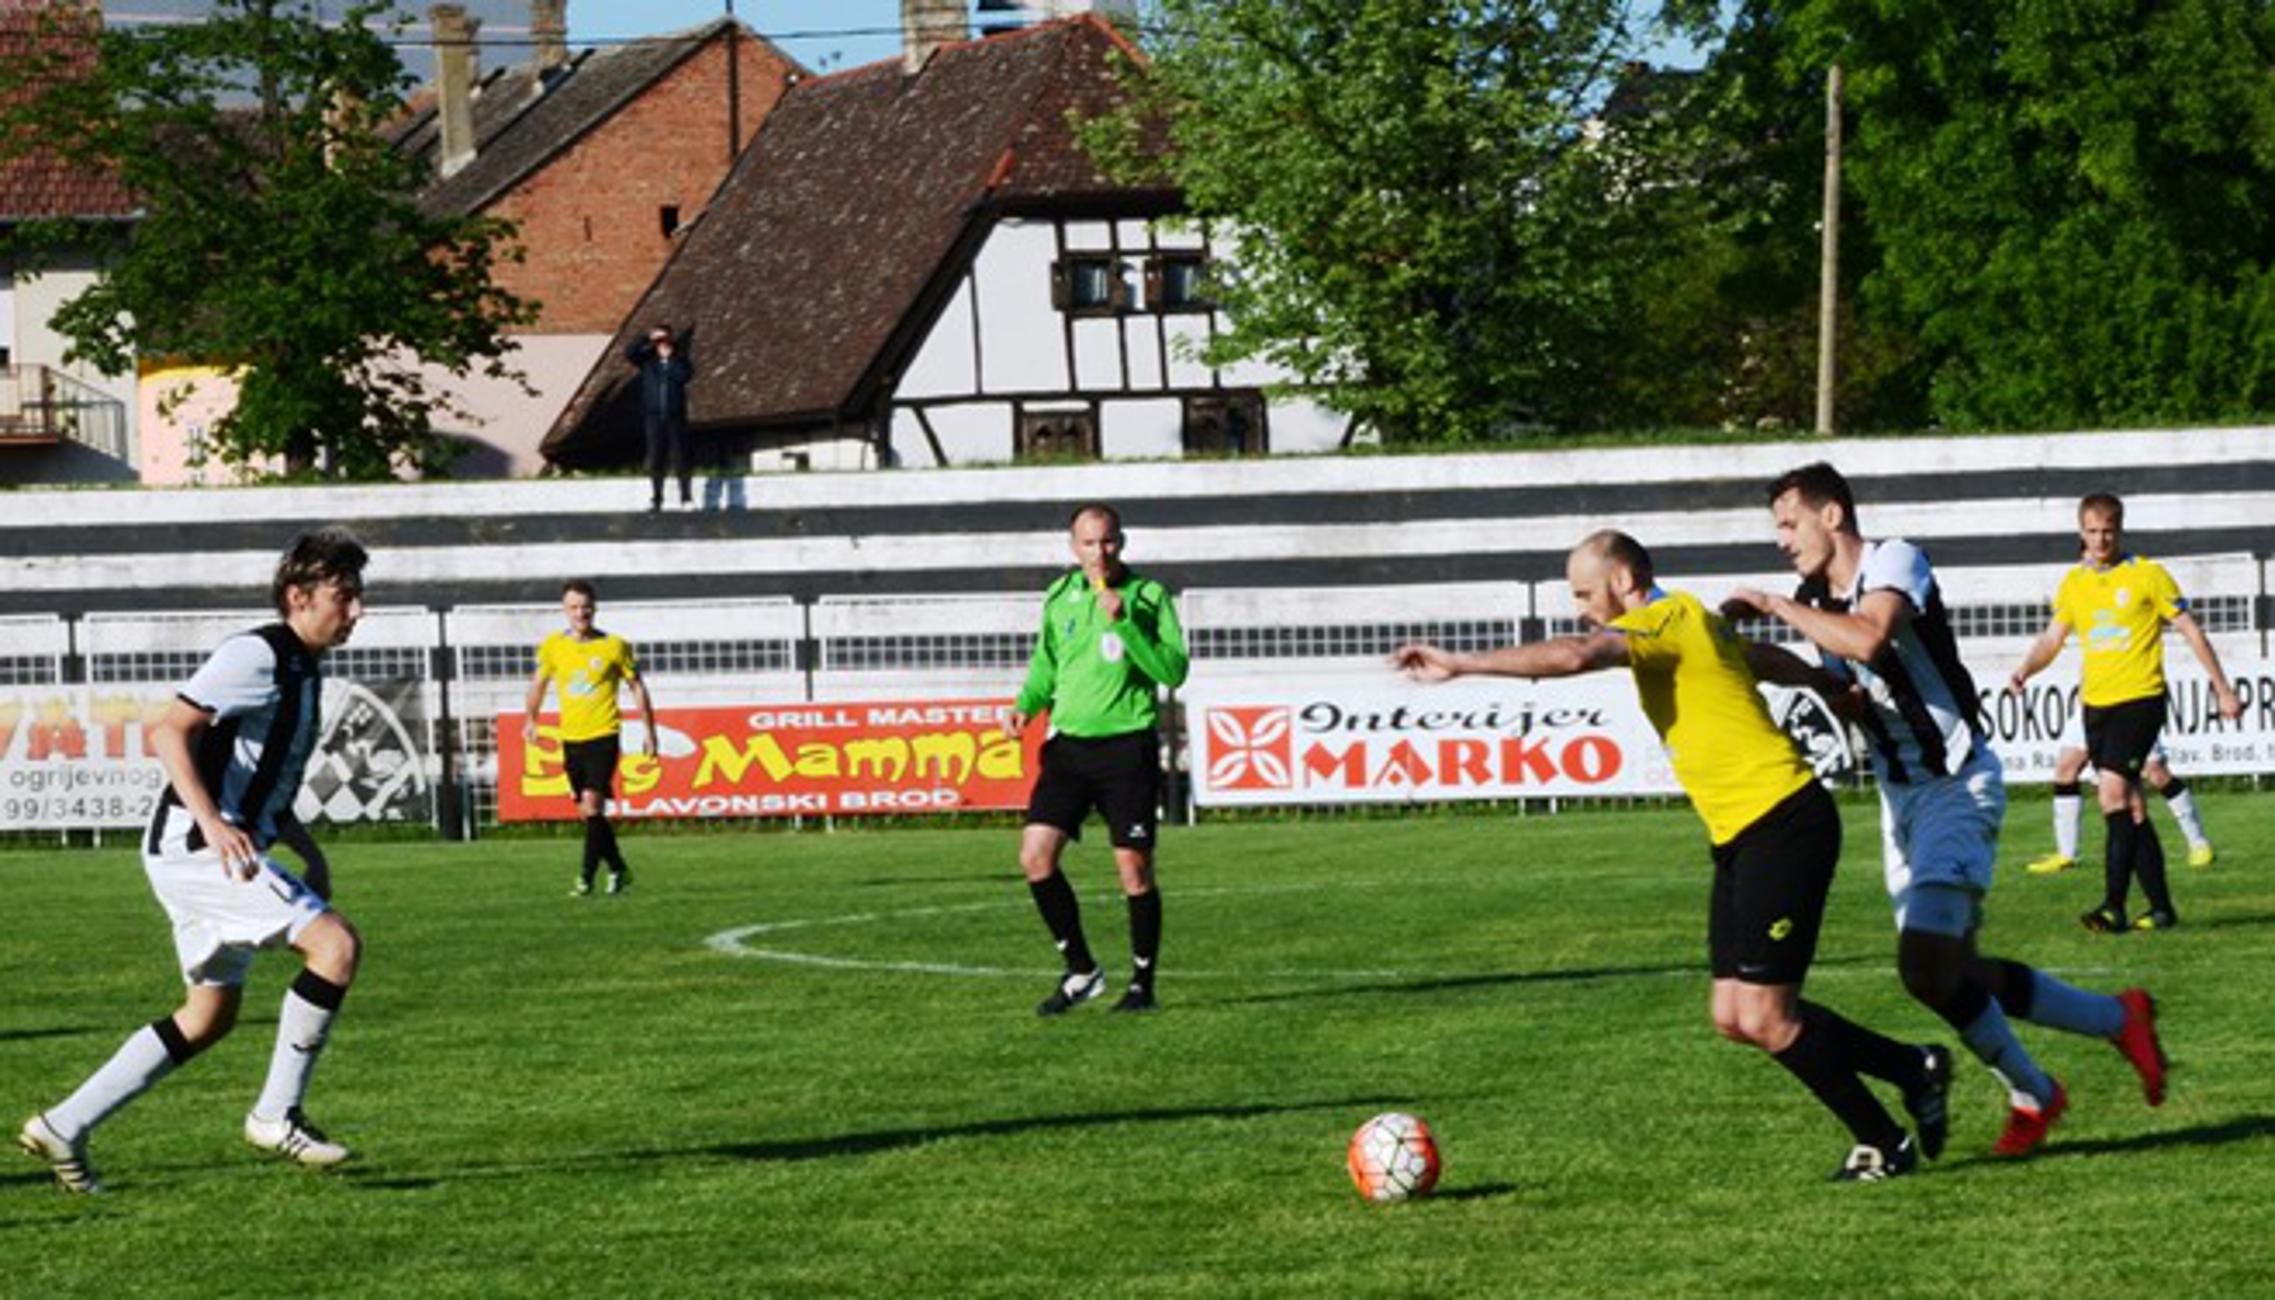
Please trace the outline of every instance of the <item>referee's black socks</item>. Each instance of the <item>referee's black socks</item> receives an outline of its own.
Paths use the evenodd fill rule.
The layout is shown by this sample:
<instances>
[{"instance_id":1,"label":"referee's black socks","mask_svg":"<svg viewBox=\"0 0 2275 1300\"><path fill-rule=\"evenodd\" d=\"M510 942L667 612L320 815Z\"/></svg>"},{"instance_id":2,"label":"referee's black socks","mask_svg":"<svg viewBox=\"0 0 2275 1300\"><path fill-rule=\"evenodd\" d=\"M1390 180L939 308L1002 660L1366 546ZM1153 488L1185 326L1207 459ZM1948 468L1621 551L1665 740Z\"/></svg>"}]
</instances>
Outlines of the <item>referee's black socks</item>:
<instances>
[{"instance_id":1,"label":"referee's black socks","mask_svg":"<svg viewBox=\"0 0 2275 1300\"><path fill-rule=\"evenodd\" d=\"M1159 891L1156 887L1143 894L1127 896L1133 959L1133 971L1130 989L1152 993L1162 930L1162 909Z\"/></svg>"},{"instance_id":2,"label":"referee's black socks","mask_svg":"<svg viewBox=\"0 0 2275 1300\"><path fill-rule=\"evenodd\" d=\"M1055 869L1041 881L1029 881L1030 892L1047 927L1070 972L1088 972L1096 969L1096 961L1087 946L1081 926L1078 903L1074 892L1062 871Z\"/></svg>"}]
</instances>

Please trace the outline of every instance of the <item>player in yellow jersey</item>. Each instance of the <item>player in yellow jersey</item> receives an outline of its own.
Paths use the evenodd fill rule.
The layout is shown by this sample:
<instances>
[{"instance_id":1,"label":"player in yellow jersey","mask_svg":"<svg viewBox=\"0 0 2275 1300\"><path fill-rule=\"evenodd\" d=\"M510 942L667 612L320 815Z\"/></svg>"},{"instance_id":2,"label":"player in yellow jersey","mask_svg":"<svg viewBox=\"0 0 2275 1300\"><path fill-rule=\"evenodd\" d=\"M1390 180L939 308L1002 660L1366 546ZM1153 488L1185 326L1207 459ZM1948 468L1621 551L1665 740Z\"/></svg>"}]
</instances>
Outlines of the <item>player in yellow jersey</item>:
<instances>
[{"instance_id":1,"label":"player in yellow jersey","mask_svg":"<svg viewBox=\"0 0 2275 1300\"><path fill-rule=\"evenodd\" d=\"M597 599L592 584L574 579L563 585L563 610L569 626L541 643L525 706L524 739L534 743L538 736L537 719L548 685L558 684L564 765L586 831L580 875L572 893L579 897L591 894L598 866L605 860L609 867L608 893L617 894L629 888L631 876L606 815L620 752L619 688L629 686L645 724L645 754L652 759L658 752L652 703L629 641L596 628Z\"/></svg>"},{"instance_id":2,"label":"player in yellow jersey","mask_svg":"<svg viewBox=\"0 0 2275 1300\"><path fill-rule=\"evenodd\" d=\"M2135 930L2160 930L2176 924L2161 840L2147 815L2141 788L2144 767L2166 719L2163 631L2168 624L2186 639L2212 683L2221 717L2233 721L2241 717L2241 702L2172 576L2159 564L2122 551L2123 505L2114 495L2094 494L2081 500L2078 518L2084 558L2065 578L2057 593L2050 621L2013 674L2008 689L2019 694L2029 679L2056 660L2074 628L2083 648L2080 697L2088 752L2097 773L2099 803L2108 829L2104 861L2104 900L2080 918L2088 930L2122 932L2131 880L2138 874L2150 908L2131 924Z\"/></svg>"},{"instance_id":3,"label":"player in yellow jersey","mask_svg":"<svg viewBox=\"0 0 2275 1300\"><path fill-rule=\"evenodd\" d=\"M1952 1055L1943 1047L1907 1044L1878 1034L1801 995L1841 847L1839 811L1761 700L1746 644L1692 595L1657 588L1648 552L1626 534L1604 530L1584 539L1567 560L1572 595L1589 633L1465 656L1418 643L1397 650L1392 662L1416 680L1434 682L1471 674L1540 678L1626 667L1632 671L1644 712L1667 746L1677 777L1706 826L1713 864L1708 924L1713 1022L1726 1038L1760 1048L1797 1077L1851 1131L1856 1145L1834 1177L1866 1182L1904 1174L1943 1147ZM1862 1081L1864 1074L1898 1085L1921 1134L1916 1144Z\"/></svg>"}]
</instances>

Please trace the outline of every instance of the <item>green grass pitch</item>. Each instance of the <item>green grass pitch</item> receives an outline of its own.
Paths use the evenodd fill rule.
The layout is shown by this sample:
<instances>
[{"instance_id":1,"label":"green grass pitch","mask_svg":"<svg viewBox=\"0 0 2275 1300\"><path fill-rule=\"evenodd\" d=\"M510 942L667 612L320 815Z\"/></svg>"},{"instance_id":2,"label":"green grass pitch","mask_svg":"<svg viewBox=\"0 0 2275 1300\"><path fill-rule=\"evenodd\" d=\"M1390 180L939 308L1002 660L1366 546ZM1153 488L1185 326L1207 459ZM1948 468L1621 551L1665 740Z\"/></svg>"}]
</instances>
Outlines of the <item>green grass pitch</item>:
<instances>
[{"instance_id":1,"label":"green grass pitch","mask_svg":"<svg viewBox=\"0 0 2275 1300\"><path fill-rule=\"evenodd\" d=\"M309 1111L360 1159L331 1175L266 1162L236 1138L264 1067L289 955L262 958L238 1033L101 1129L93 1148L111 1195L71 1201L26 1157L0 1165L6 1295L841 1296L1545 1296L2266 1294L2275 1201L2275 799L2243 790L2202 793L2219 863L2173 870L2184 925L2168 934L2097 937L2077 927L2098 871L2041 879L2004 867L1984 945L2108 991L2140 982L2158 992L2175 1071L2169 1104L2149 1111L2123 1061L2104 1044L2025 1026L2024 1039L2070 1088L2074 1107L2039 1159L1989 1160L2004 1093L1963 1053L1950 1150L1919 1176L1867 1187L1826 1183L1846 1136L1774 1063L1711 1032L1703 967L1704 844L1687 810L1215 824L1165 833L1166 935L1160 1015L1034 1017L1054 964L1001 829L625 837L639 885L624 898L569 899L572 841L338 845L341 904L367 936L367 962L318 1073ZM178 994L166 928L130 854L108 851L0 855L0 1116L9 1125L59 1097ZM1850 800L1848 846L1810 993L1856 1018L1907 1038L1954 1038L1897 987L1872 806ZM1417 1111L1438 1131L1447 1169L1436 1197L1386 1208L1360 1202L1340 1166L1351 1129L1386 1108ZM1093 941L1120 986L1127 927L1100 844L1069 854ZM2044 847L2045 800L2024 795L2011 816L2004 857L2016 865Z\"/></svg>"}]
</instances>

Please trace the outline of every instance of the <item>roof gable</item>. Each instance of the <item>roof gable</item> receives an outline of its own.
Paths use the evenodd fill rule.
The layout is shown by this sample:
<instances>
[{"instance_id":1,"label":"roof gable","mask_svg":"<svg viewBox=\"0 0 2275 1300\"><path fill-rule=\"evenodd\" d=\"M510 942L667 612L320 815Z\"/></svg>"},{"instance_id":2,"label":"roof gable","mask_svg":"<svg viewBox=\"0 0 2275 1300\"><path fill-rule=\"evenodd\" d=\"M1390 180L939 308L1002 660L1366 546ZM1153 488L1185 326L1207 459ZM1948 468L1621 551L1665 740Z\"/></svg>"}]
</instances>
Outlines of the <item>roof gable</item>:
<instances>
[{"instance_id":1,"label":"roof gable","mask_svg":"<svg viewBox=\"0 0 2275 1300\"><path fill-rule=\"evenodd\" d=\"M943 48L914 76L896 58L803 82L779 100L754 142L619 334L619 348L656 320L693 330L698 377L690 390L692 423L712 427L826 420L847 412L973 227L1005 209L1037 204L1130 201L1142 194L1108 180L1082 152L1066 119L1069 110L1097 113L1122 100L1109 61L1128 45L1106 24L1085 16ZM613 349L598 364L546 439L547 456L572 462L636 432L625 397L636 378ZM1164 211L1174 198L1150 192Z\"/></svg>"},{"instance_id":2,"label":"roof gable","mask_svg":"<svg viewBox=\"0 0 2275 1300\"><path fill-rule=\"evenodd\" d=\"M660 81L703 48L734 30L740 39L763 43L787 68L799 66L756 33L727 17L701 26L663 36L577 52L566 66L544 74L526 62L485 73L471 107L477 151L474 159L454 175L433 182L421 197L422 206L436 215L472 215L484 209ZM397 146L432 163L439 157L439 115L431 86L414 96L419 109L397 134Z\"/></svg>"}]
</instances>

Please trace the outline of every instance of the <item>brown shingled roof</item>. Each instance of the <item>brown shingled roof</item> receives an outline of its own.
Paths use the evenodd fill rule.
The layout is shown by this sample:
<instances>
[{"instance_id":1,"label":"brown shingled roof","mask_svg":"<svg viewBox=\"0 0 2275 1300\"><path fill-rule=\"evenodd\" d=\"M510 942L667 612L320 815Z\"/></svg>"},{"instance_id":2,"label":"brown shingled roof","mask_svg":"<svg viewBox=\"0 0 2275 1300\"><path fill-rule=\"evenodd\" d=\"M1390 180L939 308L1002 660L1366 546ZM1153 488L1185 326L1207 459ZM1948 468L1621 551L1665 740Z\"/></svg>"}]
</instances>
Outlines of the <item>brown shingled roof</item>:
<instances>
[{"instance_id":1,"label":"brown shingled roof","mask_svg":"<svg viewBox=\"0 0 2275 1300\"><path fill-rule=\"evenodd\" d=\"M112 218L131 216L138 208L113 168L67 158L36 145L22 153L0 148L0 221L71 217ZM48 19L35 7L0 6L0 63L30 58L43 40L42 26ZM96 26L87 27L85 57L89 67L96 56Z\"/></svg>"},{"instance_id":2,"label":"brown shingled roof","mask_svg":"<svg viewBox=\"0 0 2275 1300\"><path fill-rule=\"evenodd\" d=\"M435 181L421 196L421 205L432 214L462 216L478 213L568 146L598 126L710 42L736 28L741 39L764 43L764 38L732 19L722 18L685 31L577 53L565 67L542 77L531 64L516 64L485 75L472 105L477 152L473 161L452 176ZM439 154L439 119L431 88L424 87L412 97L416 112L397 134L397 146L432 163ZM795 61L775 50L785 66L798 67Z\"/></svg>"},{"instance_id":3,"label":"brown shingled roof","mask_svg":"<svg viewBox=\"0 0 2275 1300\"><path fill-rule=\"evenodd\" d=\"M699 429L746 429L856 419L890 359L953 263L999 213L1083 205L1135 214L1174 210L1174 194L1132 190L1108 180L1081 150L1066 119L1070 109L1093 115L1123 100L1110 63L1128 43L1101 20L1081 16L944 48L914 77L896 58L797 84L778 102L757 137L542 444L547 459L569 464L610 463L638 443L635 372L620 359L623 347L656 320L694 330L690 420Z\"/></svg>"}]
</instances>

